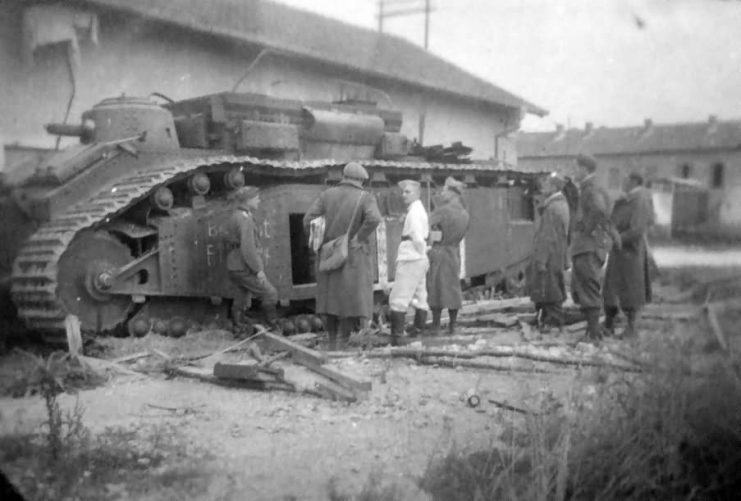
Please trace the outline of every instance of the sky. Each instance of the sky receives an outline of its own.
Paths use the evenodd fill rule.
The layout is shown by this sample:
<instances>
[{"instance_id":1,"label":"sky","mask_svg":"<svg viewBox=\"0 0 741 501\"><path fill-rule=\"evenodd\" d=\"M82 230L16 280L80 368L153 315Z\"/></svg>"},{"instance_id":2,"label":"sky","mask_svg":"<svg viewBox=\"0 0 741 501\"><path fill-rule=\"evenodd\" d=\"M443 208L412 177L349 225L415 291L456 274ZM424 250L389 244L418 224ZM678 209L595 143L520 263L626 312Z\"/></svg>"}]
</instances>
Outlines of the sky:
<instances>
[{"instance_id":1,"label":"sky","mask_svg":"<svg viewBox=\"0 0 741 501\"><path fill-rule=\"evenodd\" d=\"M470 72L548 110L550 114L542 119L531 115L522 123L523 130L553 130L558 123L568 127L584 127L586 122L611 127L641 125L647 117L658 123L705 121L712 114L723 120L741 118L741 1L705 0L431 0L434 10L430 17L429 50ZM378 0L275 0L285 4L315 12L366 28L377 29ZM424 36L424 15L418 14L386 19L383 30L423 46ZM423 5L424 0L384 0L388 3L399 2L399 7Z\"/></svg>"}]
</instances>

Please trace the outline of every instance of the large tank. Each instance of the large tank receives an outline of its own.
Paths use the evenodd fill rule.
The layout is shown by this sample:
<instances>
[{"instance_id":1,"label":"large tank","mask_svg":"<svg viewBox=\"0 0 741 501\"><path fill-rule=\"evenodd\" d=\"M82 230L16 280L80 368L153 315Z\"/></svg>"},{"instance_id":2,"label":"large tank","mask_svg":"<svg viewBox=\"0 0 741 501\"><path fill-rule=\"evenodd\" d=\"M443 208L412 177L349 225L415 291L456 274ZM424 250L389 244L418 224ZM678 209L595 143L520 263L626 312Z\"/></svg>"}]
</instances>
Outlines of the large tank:
<instances>
[{"instance_id":1,"label":"large tank","mask_svg":"<svg viewBox=\"0 0 741 501\"><path fill-rule=\"evenodd\" d=\"M261 186L260 220L266 273L278 291L285 313L310 309L314 291L314 260L301 224L304 212L325 187L340 180L342 167L351 159L362 163L372 175L367 189L377 197L384 219L373 239L376 288L393 279L395 253L400 237L404 206L395 183L406 177L422 181L424 202L433 209L435 188L451 175L469 185L464 199L472 215L471 227L463 244L463 276L478 290L514 283L521 278L529 254L533 230L532 173L523 173L503 164L435 163L410 155L411 143L400 133L402 114L367 103L302 102L253 94L222 93L161 105L149 99L126 97L107 99L85 112L79 125L47 124L49 133L79 137L80 144L58 152L31 172L9 172L0 191L0 240L0 280L25 326L48 333L62 332L66 315L77 315L85 332L98 333L122 329L139 336L151 330L178 335L194 324L228 321L229 306L238 292L229 281L225 267L229 192L246 184Z\"/></svg>"}]
</instances>

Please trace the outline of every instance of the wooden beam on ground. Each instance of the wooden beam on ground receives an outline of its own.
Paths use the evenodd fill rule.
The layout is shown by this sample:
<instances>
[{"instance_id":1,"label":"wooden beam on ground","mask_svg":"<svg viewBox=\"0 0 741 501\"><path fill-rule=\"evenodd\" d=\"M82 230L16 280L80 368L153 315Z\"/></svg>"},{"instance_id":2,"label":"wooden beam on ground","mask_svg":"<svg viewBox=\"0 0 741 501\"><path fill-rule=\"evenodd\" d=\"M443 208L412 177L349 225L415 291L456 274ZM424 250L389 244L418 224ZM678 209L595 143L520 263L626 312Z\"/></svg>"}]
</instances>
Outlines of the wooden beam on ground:
<instances>
[{"instance_id":1,"label":"wooden beam on ground","mask_svg":"<svg viewBox=\"0 0 741 501\"><path fill-rule=\"evenodd\" d=\"M213 368L213 375L218 378L227 379L256 379L259 373L258 366L254 364L234 364L217 362Z\"/></svg>"},{"instance_id":2,"label":"wooden beam on ground","mask_svg":"<svg viewBox=\"0 0 741 501\"><path fill-rule=\"evenodd\" d=\"M150 351L139 352L134 354L118 357L112 360L112 362L117 363L129 362L140 359L146 357L150 355Z\"/></svg>"},{"instance_id":3,"label":"wooden beam on ground","mask_svg":"<svg viewBox=\"0 0 741 501\"><path fill-rule=\"evenodd\" d=\"M334 400L341 400L349 402L354 402L358 400L356 393L330 381L322 382L317 381L315 384L315 389L319 391L326 398Z\"/></svg>"},{"instance_id":4,"label":"wooden beam on ground","mask_svg":"<svg viewBox=\"0 0 741 501\"><path fill-rule=\"evenodd\" d=\"M445 357L424 357L417 362L428 365L434 365L453 368L460 367L489 370L504 372L550 373L556 372L538 367L519 367L508 365L501 365L484 362L480 362L472 360L456 359Z\"/></svg>"},{"instance_id":5,"label":"wooden beam on ground","mask_svg":"<svg viewBox=\"0 0 741 501\"><path fill-rule=\"evenodd\" d=\"M459 318L467 316L478 315L499 312L518 312L522 313L534 311L534 305L529 298L523 297L497 300L486 300L463 306L459 313Z\"/></svg>"},{"instance_id":6,"label":"wooden beam on ground","mask_svg":"<svg viewBox=\"0 0 741 501\"><path fill-rule=\"evenodd\" d=\"M248 389L265 390L273 390L275 389L287 391L295 391L292 385L286 382L262 376L258 379L229 379L216 377L209 369L190 367L175 367L171 369L172 373L179 376L228 387L236 387Z\"/></svg>"},{"instance_id":7,"label":"wooden beam on ground","mask_svg":"<svg viewBox=\"0 0 741 501\"><path fill-rule=\"evenodd\" d=\"M709 324L714 335L719 344L724 351L728 351L728 343L725 335L718 319L717 310L717 306L713 303L708 303L703 306L708 319Z\"/></svg>"},{"instance_id":8,"label":"wooden beam on ground","mask_svg":"<svg viewBox=\"0 0 741 501\"><path fill-rule=\"evenodd\" d=\"M304 365L308 364L321 365L327 362L327 358L323 353L310 349L281 336L266 331L262 333L262 337L269 348L275 351L290 351L294 362Z\"/></svg>"}]
</instances>

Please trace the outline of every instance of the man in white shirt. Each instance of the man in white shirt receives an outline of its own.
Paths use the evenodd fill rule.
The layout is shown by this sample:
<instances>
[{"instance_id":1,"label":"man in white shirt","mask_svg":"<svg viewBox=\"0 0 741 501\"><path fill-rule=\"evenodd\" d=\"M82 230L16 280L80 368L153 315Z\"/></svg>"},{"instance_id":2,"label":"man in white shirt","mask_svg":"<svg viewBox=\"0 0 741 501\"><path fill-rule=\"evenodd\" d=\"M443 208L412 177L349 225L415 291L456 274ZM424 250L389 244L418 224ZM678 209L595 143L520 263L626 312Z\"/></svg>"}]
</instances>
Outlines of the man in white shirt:
<instances>
[{"instance_id":1,"label":"man in white shirt","mask_svg":"<svg viewBox=\"0 0 741 501\"><path fill-rule=\"evenodd\" d=\"M401 240L398 249L394 282L389 299L391 327L391 342L395 345L404 331L405 314L410 304L415 308L415 317L414 322L415 332L421 332L425 327L428 307L427 301L426 276L429 265L427 254L427 240L429 233L428 217L420 198L420 183L413 180L404 180L398 183L402 191L402 197L407 207L407 213L404 221Z\"/></svg>"}]
</instances>

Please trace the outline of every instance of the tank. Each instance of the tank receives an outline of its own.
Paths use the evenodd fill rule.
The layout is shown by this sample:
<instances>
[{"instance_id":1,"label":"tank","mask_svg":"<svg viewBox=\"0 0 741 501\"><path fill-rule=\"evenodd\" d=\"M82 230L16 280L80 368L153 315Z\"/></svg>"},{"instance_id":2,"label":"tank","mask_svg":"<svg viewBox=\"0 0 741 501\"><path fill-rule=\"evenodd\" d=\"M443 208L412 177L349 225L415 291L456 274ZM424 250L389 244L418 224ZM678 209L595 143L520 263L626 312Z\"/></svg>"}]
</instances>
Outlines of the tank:
<instances>
[{"instance_id":1,"label":"tank","mask_svg":"<svg viewBox=\"0 0 741 501\"><path fill-rule=\"evenodd\" d=\"M434 192L451 175L469 185L464 199L472 215L471 228L462 244L462 273L471 294L480 294L497 287L517 291L530 252L534 215L532 193L536 174L520 172L505 164L437 163L421 155L442 151L414 146L401 132L402 114L367 102L307 102L246 93L220 93L161 105L149 98L119 97L104 100L83 114L79 125L50 124L45 127L52 134L78 137L80 143L54 154L32 171L10 172L0 187L1 280L6 312L13 310L26 327L52 335L63 333L65 317L75 314L88 335L123 330L137 336L152 331L178 336L196 324L229 322L229 307L237 293L226 272L228 194L246 184L260 186L262 202L258 214L266 273L278 290L284 314L310 313L314 292L315 257L308 246L301 219L311 203L327 186L340 181L342 167L351 159L366 166L371 176L367 189L376 196L384 218L372 240L378 303L382 302L381 283L393 281L395 256L405 210L396 182L407 177L420 180L427 209L434 209ZM310 316L290 324L320 328L322 322Z\"/></svg>"}]
</instances>

